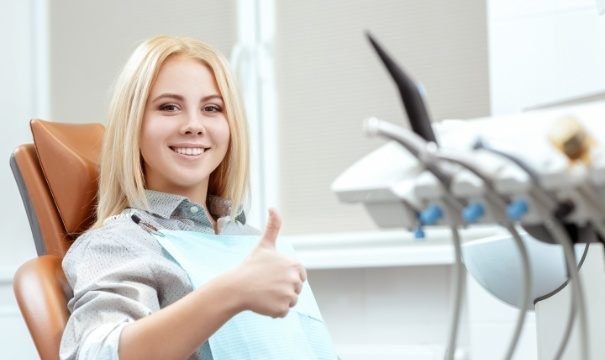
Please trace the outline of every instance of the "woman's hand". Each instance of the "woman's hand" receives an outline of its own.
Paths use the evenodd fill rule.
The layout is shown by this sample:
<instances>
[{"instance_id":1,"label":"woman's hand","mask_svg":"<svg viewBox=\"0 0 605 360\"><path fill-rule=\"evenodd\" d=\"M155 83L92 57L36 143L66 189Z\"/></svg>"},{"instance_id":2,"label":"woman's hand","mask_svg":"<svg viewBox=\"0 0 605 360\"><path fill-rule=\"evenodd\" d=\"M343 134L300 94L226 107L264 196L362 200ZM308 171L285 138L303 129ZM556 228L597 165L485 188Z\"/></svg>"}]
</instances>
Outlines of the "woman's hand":
<instances>
[{"instance_id":1,"label":"woman's hand","mask_svg":"<svg viewBox=\"0 0 605 360\"><path fill-rule=\"evenodd\" d=\"M264 235L256 247L246 259L233 271L228 272L212 280L170 305L125 326L120 335L119 347L120 359L146 359L187 358L226 322L242 310L251 310L257 313L274 317L285 317L290 307L295 305L303 284L306 279L306 272L299 262L276 251L275 245L281 224L280 218L275 210L270 210L268 222Z\"/></svg>"},{"instance_id":2,"label":"woman's hand","mask_svg":"<svg viewBox=\"0 0 605 360\"><path fill-rule=\"evenodd\" d=\"M236 271L236 275L239 279L240 288L244 309L253 311L257 313L274 317L283 317L287 315L289 308L295 305L303 284L306 279L306 272L301 263L296 260L278 252L276 248L277 237L281 226L281 218L275 209L270 209L265 232L257 246Z\"/></svg>"}]
</instances>

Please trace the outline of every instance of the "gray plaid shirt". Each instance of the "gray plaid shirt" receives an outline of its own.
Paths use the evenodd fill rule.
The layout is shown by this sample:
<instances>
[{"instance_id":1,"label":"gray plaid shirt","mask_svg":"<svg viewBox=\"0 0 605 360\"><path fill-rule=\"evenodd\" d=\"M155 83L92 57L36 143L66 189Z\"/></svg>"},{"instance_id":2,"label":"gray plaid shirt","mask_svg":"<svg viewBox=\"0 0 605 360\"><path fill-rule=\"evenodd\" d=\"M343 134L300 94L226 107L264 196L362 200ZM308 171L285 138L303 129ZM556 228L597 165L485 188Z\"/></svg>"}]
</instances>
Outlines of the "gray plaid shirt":
<instances>
[{"instance_id":1,"label":"gray plaid shirt","mask_svg":"<svg viewBox=\"0 0 605 360\"><path fill-rule=\"evenodd\" d=\"M186 273L182 268L164 256L162 248L153 236L144 230L130 218L134 213L143 221L159 228L215 233L205 209L182 196L146 190L146 195L150 208L149 212L138 209L127 209L122 213L107 220L103 227L86 232L77 239L63 258L63 269L74 294L67 307L71 313L62 337L60 359L118 359L118 347L121 331L124 326L171 304L192 291L192 286ZM218 197L208 196L208 210L218 221L219 234L259 234L258 230L245 225L245 217L242 211L233 222L228 215L230 211L230 202ZM213 359L207 341L189 359Z\"/></svg>"}]
</instances>

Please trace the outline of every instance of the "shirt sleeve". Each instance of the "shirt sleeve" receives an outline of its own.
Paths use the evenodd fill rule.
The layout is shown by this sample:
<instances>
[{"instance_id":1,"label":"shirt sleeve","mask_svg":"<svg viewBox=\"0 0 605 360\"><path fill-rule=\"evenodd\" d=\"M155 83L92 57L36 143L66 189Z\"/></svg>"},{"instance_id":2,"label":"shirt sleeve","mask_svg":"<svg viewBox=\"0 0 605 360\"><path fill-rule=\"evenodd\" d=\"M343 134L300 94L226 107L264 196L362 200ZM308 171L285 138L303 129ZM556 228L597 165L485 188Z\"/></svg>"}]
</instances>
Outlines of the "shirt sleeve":
<instances>
[{"instance_id":1,"label":"shirt sleeve","mask_svg":"<svg viewBox=\"0 0 605 360\"><path fill-rule=\"evenodd\" d=\"M60 359L118 359L119 339L124 326L160 309L156 281L149 262L150 257L129 245L128 239L114 232L100 229L85 234L76 241L63 260L63 269L73 292L73 297L68 304L68 308L71 313L63 333L60 351Z\"/></svg>"}]
</instances>

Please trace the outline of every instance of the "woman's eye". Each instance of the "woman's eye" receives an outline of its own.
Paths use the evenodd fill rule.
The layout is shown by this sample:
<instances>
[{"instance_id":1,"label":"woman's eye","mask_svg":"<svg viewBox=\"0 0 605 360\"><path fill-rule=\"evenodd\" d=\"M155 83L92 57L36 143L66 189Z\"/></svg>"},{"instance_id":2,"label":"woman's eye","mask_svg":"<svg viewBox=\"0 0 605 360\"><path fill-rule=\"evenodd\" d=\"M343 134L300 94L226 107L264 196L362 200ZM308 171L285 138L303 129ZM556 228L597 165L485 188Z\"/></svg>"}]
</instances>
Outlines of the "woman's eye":
<instances>
[{"instance_id":1,"label":"woman's eye","mask_svg":"<svg viewBox=\"0 0 605 360\"><path fill-rule=\"evenodd\" d=\"M222 110L222 108L220 106L216 105L207 105L203 107L203 111L210 112L221 112Z\"/></svg>"},{"instance_id":2,"label":"woman's eye","mask_svg":"<svg viewBox=\"0 0 605 360\"><path fill-rule=\"evenodd\" d=\"M175 104L164 104L159 107L159 109L162 111L173 112L178 110L178 106Z\"/></svg>"}]
</instances>

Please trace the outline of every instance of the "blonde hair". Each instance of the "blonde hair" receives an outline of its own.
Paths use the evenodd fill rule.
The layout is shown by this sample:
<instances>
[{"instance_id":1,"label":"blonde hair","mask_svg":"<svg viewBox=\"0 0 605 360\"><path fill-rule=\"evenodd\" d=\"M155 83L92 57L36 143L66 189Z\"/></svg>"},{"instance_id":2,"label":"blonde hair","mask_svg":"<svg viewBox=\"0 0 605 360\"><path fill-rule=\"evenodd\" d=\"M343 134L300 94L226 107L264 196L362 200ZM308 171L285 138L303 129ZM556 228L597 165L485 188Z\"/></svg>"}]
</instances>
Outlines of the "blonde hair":
<instances>
[{"instance_id":1,"label":"blonde hair","mask_svg":"<svg viewBox=\"0 0 605 360\"><path fill-rule=\"evenodd\" d=\"M249 165L248 142L245 116L236 85L226 60L222 54L208 45L196 39L182 37L158 36L145 41L138 46L127 62L116 82L112 99L110 103L108 120L101 152L98 203L94 228L101 226L108 217L118 214L128 207L149 208L144 192L145 182L139 147L139 139L145 108L151 88L163 63L171 56L178 55L197 60L210 68L214 75L225 106L225 112L230 131L230 141L228 150L222 162L210 176L208 194L215 195L231 200L231 218L235 217L242 206L248 191Z\"/></svg>"}]
</instances>

